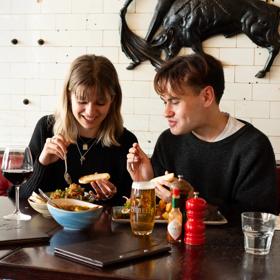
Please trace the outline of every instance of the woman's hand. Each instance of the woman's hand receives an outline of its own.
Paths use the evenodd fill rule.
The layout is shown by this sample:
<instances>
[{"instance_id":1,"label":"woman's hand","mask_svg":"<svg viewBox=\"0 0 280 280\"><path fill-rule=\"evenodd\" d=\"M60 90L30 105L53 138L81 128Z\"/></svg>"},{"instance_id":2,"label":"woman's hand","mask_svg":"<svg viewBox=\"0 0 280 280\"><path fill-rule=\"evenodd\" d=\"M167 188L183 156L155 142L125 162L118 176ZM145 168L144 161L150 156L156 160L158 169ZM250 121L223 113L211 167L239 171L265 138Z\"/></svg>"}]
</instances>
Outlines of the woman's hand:
<instances>
[{"instance_id":1,"label":"woman's hand","mask_svg":"<svg viewBox=\"0 0 280 280\"><path fill-rule=\"evenodd\" d=\"M90 183L95 193L94 195L93 193L93 198L97 200L106 200L111 198L116 194L117 190L117 189L114 184L109 181L105 179L101 179L103 180L97 180Z\"/></svg>"},{"instance_id":2,"label":"woman's hand","mask_svg":"<svg viewBox=\"0 0 280 280\"><path fill-rule=\"evenodd\" d=\"M129 149L129 153L127 155L127 169L133 181L147 181L153 178L154 176L153 169L150 160L140 147L138 143L134 143L132 147Z\"/></svg>"},{"instance_id":3,"label":"woman's hand","mask_svg":"<svg viewBox=\"0 0 280 280\"><path fill-rule=\"evenodd\" d=\"M39 162L43 165L48 165L53 163L60 159L64 160L65 156L67 152L67 147L71 144L67 142L62 135L56 135L51 138L47 138L43 149L39 157Z\"/></svg>"}]
</instances>

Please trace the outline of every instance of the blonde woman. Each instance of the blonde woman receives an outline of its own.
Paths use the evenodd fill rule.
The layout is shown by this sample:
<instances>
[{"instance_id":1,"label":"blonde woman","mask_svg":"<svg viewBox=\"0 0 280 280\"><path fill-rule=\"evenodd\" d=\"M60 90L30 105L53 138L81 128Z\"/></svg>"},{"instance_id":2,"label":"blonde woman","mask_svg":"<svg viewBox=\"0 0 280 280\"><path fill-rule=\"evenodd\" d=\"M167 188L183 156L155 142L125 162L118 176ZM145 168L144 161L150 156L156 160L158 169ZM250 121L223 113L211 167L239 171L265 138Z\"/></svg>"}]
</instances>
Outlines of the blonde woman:
<instances>
[{"instance_id":1,"label":"blonde woman","mask_svg":"<svg viewBox=\"0 0 280 280\"><path fill-rule=\"evenodd\" d=\"M122 94L117 73L112 63L104 56L84 55L77 58L72 64L62 92L61 101L54 115L43 116L37 123L29 145L31 149L34 161L34 172L32 176L20 189L20 198L26 198L39 188L47 192L53 191L57 189L63 189L68 186L64 178L65 166L64 160L67 159L68 172L73 182L78 183L79 177L97 172L102 173L109 173L111 177L109 180L104 179L93 182L85 186L87 190L93 190L95 200L105 201L115 204L123 203L122 196L130 194L131 179L126 169L126 155L130 146L137 140L134 134L123 127L123 121L120 110L121 110ZM9 194L13 195L12 188Z\"/></svg>"}]
</instances>

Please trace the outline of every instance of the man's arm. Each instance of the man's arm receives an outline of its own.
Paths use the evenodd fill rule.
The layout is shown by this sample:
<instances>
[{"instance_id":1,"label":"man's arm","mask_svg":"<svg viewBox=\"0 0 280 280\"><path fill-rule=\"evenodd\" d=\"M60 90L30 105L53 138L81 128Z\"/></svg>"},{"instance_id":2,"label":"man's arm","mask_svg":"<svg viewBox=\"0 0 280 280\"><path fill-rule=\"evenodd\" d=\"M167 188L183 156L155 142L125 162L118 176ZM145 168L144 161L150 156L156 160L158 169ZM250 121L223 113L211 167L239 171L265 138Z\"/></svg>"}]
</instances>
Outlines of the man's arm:
<instances>
[{"instance_id":1,"label":"man's arm","mask_svg":"<svg viewBox=\"0 0 280 280\"><path fill-rule=\"evenodd\" d=\"M225 205L224 212L228 212L230 216L240 219L240 214L245 211L256 211L267 212L277 214L278 196L278 192L276 182L276 165L274 153L271 145L267 137L263 135L262 137L257 138L257 141L251 141L248 138L248 143L242 147L242 155L240 156L239 169L232 193L232 205Z\"/></svg>"}]
</instances>

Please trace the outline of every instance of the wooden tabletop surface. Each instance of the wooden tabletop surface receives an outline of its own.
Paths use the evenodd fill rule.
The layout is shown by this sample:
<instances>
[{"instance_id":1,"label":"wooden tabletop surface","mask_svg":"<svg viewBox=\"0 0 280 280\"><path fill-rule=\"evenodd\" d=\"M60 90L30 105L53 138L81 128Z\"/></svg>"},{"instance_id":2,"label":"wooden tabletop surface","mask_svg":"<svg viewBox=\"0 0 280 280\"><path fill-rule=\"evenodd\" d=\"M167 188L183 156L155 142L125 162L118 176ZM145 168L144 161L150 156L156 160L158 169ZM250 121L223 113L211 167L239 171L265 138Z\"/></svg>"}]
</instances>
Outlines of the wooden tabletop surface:
<instances>
[{"instance_id":1,"label":"wooden tabletop surface","mask_svg":"<svg viewBox=\"0 0 280 280\"><path fill-rule=\"evenodd\" d=\"M206 232L207 240L205 245L201 246L173 245L170 253L155 256L144 259L137 260L103 269L89 267L55 256L52 251L57 244L68 244L82 240L91 236L109 235L118 232L131 232L129 224L112 223L110 214L108 210L103 213L99 221L89 230L84 232L64 231L58 225L54 228L54 220L44 218L36 213L31 209L27 208L25 203L23 210L33 215L33 225L49 232L51 236L49 243L43 244L28 244L0 248L0 278L21 279L58 279L165 279L173 280L182 279L279 279L280 271L280 232L275 231L271 251L268 256L256 256L244 253L243 244L243 234L240 227L233 227L226 225L207 226ZM164 239L166 235L166 224L156 224L152 235ZM0 212L1 218L3 213L3 205L8 206L12 209L12 202L7 198L0 198Z\"/></svg>"}]
</instances>

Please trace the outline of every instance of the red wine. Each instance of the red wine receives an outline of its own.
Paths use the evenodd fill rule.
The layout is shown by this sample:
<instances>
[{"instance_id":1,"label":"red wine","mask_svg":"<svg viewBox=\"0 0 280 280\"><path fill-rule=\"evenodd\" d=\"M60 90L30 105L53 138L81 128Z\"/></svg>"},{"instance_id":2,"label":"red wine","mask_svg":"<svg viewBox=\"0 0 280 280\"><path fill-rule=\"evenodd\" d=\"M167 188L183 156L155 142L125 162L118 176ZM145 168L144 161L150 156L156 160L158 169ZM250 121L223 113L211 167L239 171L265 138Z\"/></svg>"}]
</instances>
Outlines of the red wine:
<instances>
[{"instance_id":1,"label":"red wine","mask_svg":"<svg viewBox=\"0 0 280 280\"><path fill-rule=\"evenodd\" d=\"M14 184L14 185L18 185L22 183L28 179L32 174L33 172L29 170L19 169L12 169L8 170L2 171L4 177Z\"/></svg>"}]
</instances>

